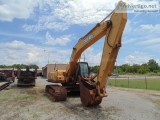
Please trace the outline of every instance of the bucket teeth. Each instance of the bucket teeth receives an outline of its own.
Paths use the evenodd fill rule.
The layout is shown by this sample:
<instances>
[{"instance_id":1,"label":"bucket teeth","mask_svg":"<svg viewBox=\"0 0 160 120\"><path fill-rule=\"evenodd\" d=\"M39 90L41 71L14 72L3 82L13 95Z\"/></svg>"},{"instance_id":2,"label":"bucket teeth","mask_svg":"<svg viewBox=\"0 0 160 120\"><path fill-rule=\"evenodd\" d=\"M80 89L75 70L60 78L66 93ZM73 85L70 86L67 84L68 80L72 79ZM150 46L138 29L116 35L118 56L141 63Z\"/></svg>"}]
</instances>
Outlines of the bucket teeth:
<instances>
[{"instance_id":1,"label":"bucket teeth","mask_svg":"<svg viewBox=\"0 0 160 120\"><path fill-rule=\"evenodd\" d=\"M57 101L65 101L67 98L67 91L64 87L56 85L46 85L46 86L45 90L47 94L52 100Z\"/></svg>"}]
</instances>

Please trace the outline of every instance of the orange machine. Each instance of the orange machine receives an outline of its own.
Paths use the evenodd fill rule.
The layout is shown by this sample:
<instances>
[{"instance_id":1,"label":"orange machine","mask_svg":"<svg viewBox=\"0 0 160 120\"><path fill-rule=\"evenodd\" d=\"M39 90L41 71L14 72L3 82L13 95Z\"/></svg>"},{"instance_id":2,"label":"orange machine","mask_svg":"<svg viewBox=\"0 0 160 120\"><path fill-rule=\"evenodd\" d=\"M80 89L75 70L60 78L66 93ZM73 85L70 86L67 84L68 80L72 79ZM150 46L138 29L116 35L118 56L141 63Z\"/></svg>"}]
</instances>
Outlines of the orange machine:
<instances>
[{"instance_id":1,"label":"orange machine","mask_svg":"<svg viewBox=\"0 0 160 120\"><path fill-rule=\"evenodd\" d=\"M50 73L49 72L48 78L49 76L49 81L55 83L61 83L62 85L63 86L53 85L47 85L46 88L46 93L50 96L55 100L57 101L66 100L67 95L67 91L71 91L78 90L80 91L80 95L81 101L84 106L91 106L100 104L102 100L102 98L107 96L108 95L105 89L106 83L109 76L111 75L115 62L118 52L121 46L121 42L122 34L126 24L127 20L127 13L123 11L123 13L118 11L120 7L121 2L119 2L115 10L112 11L109 16L111 20L105 20L108 16L99 23L90 31L83 37L79 40L77 44L73 47L73 49L69 64L66 69L67 70L56 70ZM101 38L104 36L106 36L103 49L101 62L99 71L97 75L93 77L91 76L90 75L89 67L87 62L78 62L79 59L82 53L86 49L92 45ZM97 77L97 80L94 79Z\"/></svg>"}]
</instances>

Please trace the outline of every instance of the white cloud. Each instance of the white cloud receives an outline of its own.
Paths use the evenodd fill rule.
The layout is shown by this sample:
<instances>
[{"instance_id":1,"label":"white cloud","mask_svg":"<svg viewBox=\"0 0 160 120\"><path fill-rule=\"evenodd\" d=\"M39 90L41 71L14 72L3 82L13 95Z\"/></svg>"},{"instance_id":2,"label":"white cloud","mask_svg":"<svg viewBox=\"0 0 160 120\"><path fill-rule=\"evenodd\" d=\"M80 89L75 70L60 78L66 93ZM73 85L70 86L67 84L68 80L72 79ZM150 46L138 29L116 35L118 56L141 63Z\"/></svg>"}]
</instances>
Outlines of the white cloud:
<instances>
[{"instance_id":1,"label":"white cloud","mask_svg":"<svg viewBox=\"0 0 160 120\"><path fill-rule=\"evenodd\" d=\"M28 52L27 55L27 57L29 61L33 61L35 58L40 57L39 54L40 56L39 52L33 51L35 52L31 51L33 52Z\"/></svg>"},{"instance_id":2,"label":"white cloud","mask_svg":"<svg viewBox=\"0 0 160 120\"><path fill-rule=\"evenodd\" d=\"M4 46L8 47L10 49L19 49L20 50L21 48L22 50L25 45L25 43L21 41L14 40L11 45L11 43L6 43Z\"/></svg>"},{"instance_id":3,"label":"white cloud","mask_svg":"<svg viewBox=\"0 0 160 120\"><path fill-rule=\"evenodd\" d=\"M138 51L136 51L131 54L125 57L125 59L124 63L127 64L133 65L134 64L142 64L146 63L151 59L157 60L156 61L160 66L160 59L158 55L158 57L152 54L147 53Z\"/></svg>"},{"instance_id":4,"label":"white cloud","mask_svg":"<svg viewBox=\"0 0 160 120\"><path fill-rule=\"evenodd\" d=\"M129 33L133 30L133 24L128 18L126 25L125 30L124 28L124 33L128 34Z\"/></svg>"},{"instance_id":5,"label":"white cloud","mask_svg":"<svg viewBox=\"0 0 160 120\"><path fill-rule=\"evenodd\" d=\"M147 61L153 58L153 56L149 55L149 54L137 51L135 51L135 52L125 57L125 64L131 64L129 65L137 64L141 64L149 62Z\"/></svg>"},{"instance_id":6,"label":"white cloud","mask_svg":"<svg viewBox=\"0 0 160 120\"><path fill-rule=\"evenodd\" d=\"M160 43L158 43L156 44L148 45L147 49L149 49L153 52L154 51L155 52L157 57L160 57L156 54L160 52L156 52L159 51L160 51Z\"/></svg>"},{"instance_id":7,"label":"white cloud","mask_svg":"<svg viewBox=\"0 0 160 120\"><path fill-rule=\"evenodd\" d=\"M140 42L136 44L149 45L153 44L157 45L155 44L160 44L160 38L151 38L151 39L140 41L142 42Z\"/></svg>"},{"instance_id":8,"label":"white cloud","mask_svg":"<svg viewBox=\"0 0 160 120\"><path fill-rule=\"evenodd\" d=\"M55 13L59 18L72 23L75 24L81 24L94 23L99 22L102 18L106 16L107 13L113 9L114 9L115 5L114 7L116 1L114 0L111 2L104 0L87 0L72 0L68 1L66 0L64 3L64 0L61 0L60 2L60 6L59 4L58 7L55 8Z\"/></svg>"},{"instance_id":9,"label":"white cloud","mask_svg":"<svg viewBox=\"0 0 160 120\"><path fill-rule=\"evenodd\" d=\"M71 35L66 35L59 37L58 37L50 36L52 35L48 32L46 32L46 40L45 44L50 45L60 45L64 46L65 45L71 41L72 38L73 40L73 36Z\"/></svg>"},{"instance_id":10,"label":"white cloud","mask_svg":"<svg viewBox=\"0 0 160 120\"><path fill-rule=\"evenodd\" d=\"M16 37L21 38L25 38L37 40L42 40L42 37L36 36L31 34L27 34L13 33L9 33L0 31L0 35L7 36Z\"/></svg>"},{"instance_id":11,"label":"white cloud","mask_svg":"<svg viewBox=\"0 0 160 120\"><path fill-rule=\"evenodd\" d=\"M128 44L135 43L135 42L139 40L134 38L133 40L133 38L129 39L124 38L126 39L122 40L122 44Z\"/></svg>"},{"instance_id":12,"label":"white cloud","mask_svg":"<svg viewBox=\"0 0 160 120\"><path fill-rule=\"evenodd\" d=\"M69 27L70 26L66 23L58 22L48 21L47 23L47 19L43 21L38 21L38 23L34 25L32 25L24 24L22 27L25 31L30 32L31 31L38 32L42 30L50 29L54 29L56 31L63 31L68 29Z\"/></svg>"},{"instance_id":13,"label":"white cloud","mask_svg":"<svg viewBox=\"0 0 160 120\"><path fill-rule=\"evenodd\" d=\"M123 41L122 40L123 44L130 44L132 43L138 45L144 45L155 44L160 43L159 35L160 31L160 24L154 24L156 25L150 24L143 24L137 27L137 25L134 25L134 22L132 22L130 20L126 22L128 23L127 24L126 28L124 32L125 36L124 34L125 37ZM129 34L132 33L134 34Z\"/></svg>"},{"instance_id":14,"label":"white cloud","mask_svg":"<svg viewBox=\"0 0 160 120\"><path fill-rule=\"evenodd\" d=\"M58 50L55 48L46 47L34 46L36 45L26 43L21 41L15 40L14 41L3 43L1 41L0 46L1 50L0 52L0 56L4 56L0 59L0 63L3 64L9 65L16 64L36 64L40 66L41 67L47 64L49 59L50 64L51 63L57 62L60 63L65 63L69 62L70 55L71 51L70 49L58 49Z\"/></svg>"},{"instance_id":15,"label":"white cloud","mask_svg":"<svg viewBox=\"0 0 160 120\"><path fill-rule=\"evenodd\" d=\"M92 66L96 65L100 65L102 53L102 50L100 53L100 51L96 53L95 54L95 49L92 47L90 47L84 51L81 56L81 62L82 60L83 62L85 57L85 61L87 62L90 63L88 64Z\"/></svg>"},{"instance_id":16,"label":"white cloud","mask_svg":"<svg viewBox=\"0 0 160 120\"><path fill-rule=\"evenodd\" d=\"M1 51L0 50L0 55L3 56L3 59L0 60L0 63L3 64L8 64L25 63L29 64L34 63L38 63L40 62L39 59L41 56L41 54L40 54L42 50L40 49L42 48L39 48L31 44L28 44L21 41L13 40L15 41L3 43L0 43ZM34 59L30 59L30 55L31 53L34 57ZM38 51L38 55L37 53Z\"/></svg>"},{"instance_id":17,"label":"white cloud","mask_svg":"<svg viewBox=\"0 0 160 120\"><path fill-rule=\"evenodd\" d=\"M38 5L37 2L38 4L38 0L33 0L35 1L31 0L1 0L0 3L0 20L3 21L12 21L14 18L25 19L29 18L33 12L34 8Z\"/></svg>"},{"instance_id":18,"label":"white cloud","mask_svg":"<svg viewBox=\"0 0 160 120\"><path fill-rule=\"evenodd\" d=\"M100 22L109 12L115 8L115 3L118 1L116 0L109 1L105 0L81 0L61 0L57 1L48 0L44 1L41 1L39 5L39 9L36 11L39 11L40 15L35 17L38 20L37 23L33 24L26 24L23 26L24 30L29 31L39 31L48 29L61 30L65 30L69 28L69 26L76 24L80 25L84 25L89 24Z\"/></svg>"},{"instance_id":19,"label":"white cloud","mask_svg":"<svg viewBox=\"0 0 160 120\"><path fill-rule=\"evenodd\" d=\"M156 33L160 33L160 24L154 24L156 25L148 24L143 24L145 25L141 25L140 28L145 31L155 34Z\"/></svg>"}]
</instances>

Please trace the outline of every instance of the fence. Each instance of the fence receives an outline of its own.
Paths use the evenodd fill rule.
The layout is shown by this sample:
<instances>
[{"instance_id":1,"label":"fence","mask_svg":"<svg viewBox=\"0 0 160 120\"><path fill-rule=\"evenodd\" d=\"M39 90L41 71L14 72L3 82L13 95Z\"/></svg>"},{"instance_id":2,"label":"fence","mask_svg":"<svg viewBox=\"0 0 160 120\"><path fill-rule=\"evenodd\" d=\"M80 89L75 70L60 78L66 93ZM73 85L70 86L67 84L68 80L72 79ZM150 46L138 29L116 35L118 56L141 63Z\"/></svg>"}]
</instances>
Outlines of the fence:
<instances>
[{"instance_id":1,"label":"fence","mask_svg":"<svg viewBox=\"0 0 160 120\"><path fill-rule=\"evenodd\" d=\"M120 87L131 88L145 89L156 90L160 90L160 76L158 77L143 76L137 77L133 77L127 76L129 77L110 77L108 81L108 85Z\"/></svg>"}]
</instances>

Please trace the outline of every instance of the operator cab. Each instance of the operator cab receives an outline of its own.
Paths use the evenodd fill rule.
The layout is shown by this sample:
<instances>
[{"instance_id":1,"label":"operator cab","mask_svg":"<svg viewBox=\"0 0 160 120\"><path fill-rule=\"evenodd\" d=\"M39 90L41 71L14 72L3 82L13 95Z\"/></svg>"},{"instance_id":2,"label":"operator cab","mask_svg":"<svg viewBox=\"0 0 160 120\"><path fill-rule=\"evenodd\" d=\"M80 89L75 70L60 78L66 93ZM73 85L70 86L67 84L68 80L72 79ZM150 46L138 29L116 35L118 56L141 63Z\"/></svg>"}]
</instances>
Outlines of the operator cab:
<instances>
[{"instance_id":1,"label":"operator cab","mask_svg":"<svg viewBox=\"0 0 160 120\"><path fill-rule=\"evenodd\" d=\"M80 62L78 63L79 65L79 75L82 76L87 77L91 74L90 73L89 67L87 62Z\"/></svg>"}]
</instances>

